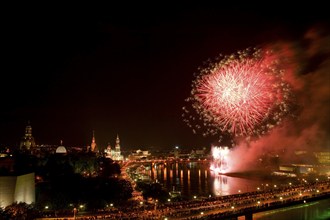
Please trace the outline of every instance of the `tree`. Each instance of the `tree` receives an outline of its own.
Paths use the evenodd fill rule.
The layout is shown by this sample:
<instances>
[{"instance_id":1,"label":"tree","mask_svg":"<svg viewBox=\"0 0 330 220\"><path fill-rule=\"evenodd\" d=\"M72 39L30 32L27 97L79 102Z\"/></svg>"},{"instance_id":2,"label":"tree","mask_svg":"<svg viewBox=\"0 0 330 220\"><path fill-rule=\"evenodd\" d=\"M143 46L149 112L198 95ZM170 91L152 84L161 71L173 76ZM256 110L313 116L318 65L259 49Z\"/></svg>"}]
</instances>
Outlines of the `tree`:
<instances>
[{"instance_id":1,"label":"tree","mask_svg":"<svg viewBox=\"0 0 330 220\"><path fill-rule=\"evenodd\" d=\"M32 206L34 205L29 205L23 202L17 203L16 202L6 207L4 210L0 211L0 220L4 219L19 220L32 220L38 217L38 213L36 209Z\"/></svg>"},{"instance_id":2,"label":"tree","mask_svg":"<svg viewBox=\"0 0 330 220\"><path fill-rule=\"evenodd\" d=\"M159 183L153 183L149 184L139 184L139 188L143 191L143 195L144 199L146 199L151 198L156 199L162 202L165 202L168 196L168 192L164 189L163 188Z\"/></svg>"}]
</instances>

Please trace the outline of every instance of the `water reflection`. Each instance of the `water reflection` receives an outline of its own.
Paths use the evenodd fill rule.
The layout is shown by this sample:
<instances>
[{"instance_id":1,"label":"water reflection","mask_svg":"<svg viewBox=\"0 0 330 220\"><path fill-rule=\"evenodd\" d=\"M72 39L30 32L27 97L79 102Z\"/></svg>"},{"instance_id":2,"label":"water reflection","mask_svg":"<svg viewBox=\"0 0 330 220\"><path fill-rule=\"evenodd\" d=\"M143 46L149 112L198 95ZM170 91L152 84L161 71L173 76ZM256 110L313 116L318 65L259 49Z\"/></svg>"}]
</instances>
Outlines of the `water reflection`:
<instances>
[{"instance_id":1,"label":"water reflection","mask_svg":"<svg viewBox=\"0 0 330 220\"><path fill-rule=\"evenodd\" d=\"M220 175L214 177L214 182L213 189L214 189L213 193L217 196L225 195L229 195L229 188L228 181L228 177Z\"/></svg>"},{"instance_id":2,"label":"water reflection","mask_svg":"<svg viewBox=\"0 0 330 220\"><path fill-rule=\"evenodd\" d=\"M241 193L239 192L255 191L257 187L261 186L261 182L253 180L233 177L215 174L214 172L209 169L210 163L205 161L201 162L177 162L176 161L158 164L153 164L151 167L150 176L151 180L157 181L161 183L170 191L174 190L176 191L180 191L182 195L192 198L194 196L220 196Z\"/></svg>"}]
</instances>

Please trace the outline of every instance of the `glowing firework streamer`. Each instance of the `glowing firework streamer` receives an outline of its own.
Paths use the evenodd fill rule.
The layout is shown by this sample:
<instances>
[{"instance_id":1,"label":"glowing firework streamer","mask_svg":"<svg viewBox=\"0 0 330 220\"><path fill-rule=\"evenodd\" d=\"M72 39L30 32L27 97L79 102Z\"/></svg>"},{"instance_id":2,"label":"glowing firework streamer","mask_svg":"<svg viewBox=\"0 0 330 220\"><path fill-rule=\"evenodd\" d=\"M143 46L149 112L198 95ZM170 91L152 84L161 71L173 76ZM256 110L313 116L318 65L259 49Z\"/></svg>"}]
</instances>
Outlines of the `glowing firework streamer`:
<instances>
[{"instance_id":1,"label":"glowing firework streamer","mask_svg":"<svg viewBox=\"0 0 330 220\"><path fill-rule=\"evenodd\" d=\"M213 157L212 163L210 167L210 170L214 171L217 174L221 174L225 173L229 171L228 156L230 151L229 151L228 147L212 147L212 159Z\"/></svg>"},{"instance_id":2,"label":"glowing firework streamer","mask_svg":"<svg viewBox=\"0 0 330 220\"><path fill-rule=\"evenodd\" d=\"M184 107L183 117L185 122L192 128L194 133L205 128L203 135L222 133L225 132L235 136L258 136L263 134L279 123L289 111L290 85L284 81L283 76L284 72L280 68L280 62L273 53L256 49L252 50L249 49L229 56L221 57L220 61L214 63L210 63L207 68L201 69L200 73L193 82L192 87L191 96L186 101L191 104L192 110ZM193 112L199 113L197 117L193 116Z\"/></svg>"}]
</instances>

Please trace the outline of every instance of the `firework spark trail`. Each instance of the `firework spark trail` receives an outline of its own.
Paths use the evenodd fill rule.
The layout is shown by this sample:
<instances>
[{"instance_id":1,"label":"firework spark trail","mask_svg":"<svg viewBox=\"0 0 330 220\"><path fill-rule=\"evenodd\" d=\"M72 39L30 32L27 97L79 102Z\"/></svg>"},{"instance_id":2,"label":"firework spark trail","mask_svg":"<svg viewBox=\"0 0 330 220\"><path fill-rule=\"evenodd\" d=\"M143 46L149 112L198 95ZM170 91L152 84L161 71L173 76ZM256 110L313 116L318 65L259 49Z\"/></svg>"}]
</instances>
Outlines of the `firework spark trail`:
<instances>
[{"instance_id":1,"label":"firework spark trail","mask_svg":"<svg viewBox=\"0 0 330 220\"><path fill-rule=\"evenodd\" d=\"M268 51L256 50L247 50L233 55L227 56L218 62L211 64L206 68L202 69L200 75L197 76L192 86L192 96L186 100L192 103L193 110L199 114L199 118L202 122L202 125L194 125L195 117L191 117L185 120L189 126L198 131L203 126L208 128L207 134L214 134L218 132L227 132L236 136L247 136L264 134L268 130L281 121L283 117L288 111L288 104L290 89L289 85L283 79L283 71L279 68L278 61L273 54ZM192 112L184 108L184 117Z\"/></svg>"},{"instance_id":2,"label":"firework spark trail","mask_svg":"<svg viewBox=\"0 0 330 220\"><path fill-rule=\"evenodd\" d=\"M228 158L230 151L228 148L229 147L219 147L213 146L212 149L212 156L213 160L210 169L212 170L217 174L221 174L226 173L231 170L230 169L228 162Z\"/></svg>"}]
</instances>

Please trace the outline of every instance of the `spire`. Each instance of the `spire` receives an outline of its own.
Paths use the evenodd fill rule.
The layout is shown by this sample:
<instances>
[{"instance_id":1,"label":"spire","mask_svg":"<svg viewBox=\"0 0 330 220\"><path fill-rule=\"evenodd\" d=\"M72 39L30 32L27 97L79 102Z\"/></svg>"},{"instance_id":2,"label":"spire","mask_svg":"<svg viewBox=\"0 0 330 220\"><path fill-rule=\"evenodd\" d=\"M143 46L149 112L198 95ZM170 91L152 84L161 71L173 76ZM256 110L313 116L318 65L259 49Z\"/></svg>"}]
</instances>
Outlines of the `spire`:
<instances>
[{"instance_id":1,"label":"spire","mask_svg":"<svg viewBox=\"0 0 330 220\"><path fill-rule=\"evenodd\" d=\"M118 143L119 145L120 141L118 133L116 139L116 145Z\"/></svg>"},{"instance_id":2,"label":"spire","mask_svg":"<svg viewBox=\"0 0 330 220\"><path fill-rule=\"evenodd\" d=\"M115 147L115 151L120 152L120 142L119 135L117 134Z\"/></svg>"},{"instance_id":3,"label":"spire","mask_svg":"<svg viewBox=\"0 0 330 220\"><path fill-rule=\"evenodd\" d=\"M96 147L95 134L93 129L92 133L92 137L91 150L92 152L96 151Z\"/></svg>"},{"instance_id":4,"label":"spire","mask_svg":"<svg viewBox=\"0 0 330 220\"><path fill-rule=\"evenodd\" d=\"M123 155L121 155L120 144L120 142L119 135L117 134L115 146L115 149L113 150L111 150L111 158L116 161L120 161L123 160Z\"/></svg>"}]
</instances>

